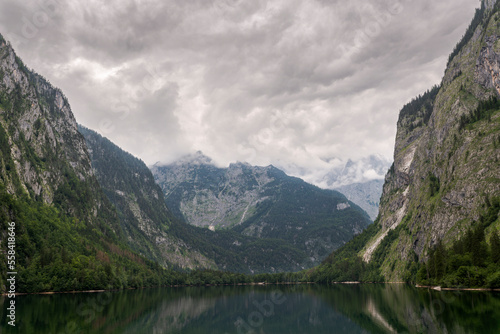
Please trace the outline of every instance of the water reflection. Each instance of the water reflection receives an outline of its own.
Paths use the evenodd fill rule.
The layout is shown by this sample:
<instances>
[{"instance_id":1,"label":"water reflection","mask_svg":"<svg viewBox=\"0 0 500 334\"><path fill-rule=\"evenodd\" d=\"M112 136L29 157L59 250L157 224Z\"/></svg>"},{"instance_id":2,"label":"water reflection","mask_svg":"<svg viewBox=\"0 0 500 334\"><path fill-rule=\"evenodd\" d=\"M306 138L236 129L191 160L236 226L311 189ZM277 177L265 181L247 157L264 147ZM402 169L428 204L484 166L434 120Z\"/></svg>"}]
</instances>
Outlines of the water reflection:
<instances>
[{"instance_id":1,"label":"water reflection","mask_svg":"<svg viewBox=\"0 0 500 334\"><path fill-rule=\"evenodd\" d=\"M244 333L487 333L500 332L500 294L488 292L442 292L419 289L404 285L384 285L284 286L266 286L146 289L92 294L73 294L16 296L16 329L6 325L7 306L5 298L0 299L1 333L38 333L42 334L83 333Z\"/></svg>"},{"instance_id":2,"label":"water reflection","mask_svg":"<svg viewBox=\"0 0 500 334\"><path fill-rule=\"evenodd\" d=\"M338 310L353 320L371 333L500 333L500 293L477 291L437 291L425 289L417 289L408 285L396 284L383 284L350 286L338 285L325 289L320 288L317 292L333 309Z\"/></svg>"}]
</instances>

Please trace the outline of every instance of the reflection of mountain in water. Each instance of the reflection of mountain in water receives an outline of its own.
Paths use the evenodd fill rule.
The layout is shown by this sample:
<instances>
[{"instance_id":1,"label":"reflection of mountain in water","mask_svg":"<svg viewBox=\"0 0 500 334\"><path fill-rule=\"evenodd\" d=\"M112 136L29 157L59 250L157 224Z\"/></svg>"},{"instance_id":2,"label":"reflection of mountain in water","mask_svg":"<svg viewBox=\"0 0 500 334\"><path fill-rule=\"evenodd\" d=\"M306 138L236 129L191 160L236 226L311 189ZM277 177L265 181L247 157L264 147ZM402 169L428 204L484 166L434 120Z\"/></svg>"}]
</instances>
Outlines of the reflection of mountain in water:
<instances>
[{"instance_id":1,"label":"reflection of mountain in water","mask_svg":"<svg viewBox=\"0 0 500 334\"><path fill-rule=\"evenodd\" d=\"M489 292L453 292L418 289L407 285L381 284L345 285L323 286L310 285L178 288L149 289L91 294L73 294L41 296L33 295L16 297L16 318L20 319L14 330L4 323L0 323L0 333L5 334L16 333L37 334L70 333L107 334L175 333L183 334L206 333L252 333L301 333L463 333L500 333L500 294ZM6 317L6 298L0 298L0 316ZM281 303L272 302L275 291L279 293ZM259 322L257 326L251 326L252 321ZM241 328L234 323L241 323Z\"/></svg>"},{"instance_id":2,"label":"reflection of mountain in water","mask_svg":"<svg viewBox=\"0 0 500 334\"><path fill-rule=\"evenodd\" d=\"M397 333L397 332L387 321L379 312L373 300L374 299L369 298L367 301L366 310L367 312L375 322L378 322L383 327L390 333Z\"/></svg>"},{"instance_id":3,"label":"reflection of mountain in water","mask_svg":"<svg viewBox=\"0 0 500 334\"><path fill-rule=\"evenodd\" d=\"M495 333L500 332L500 294L496 293L477 291L438 291L423 289L418 289L402 284L366 284L364 285L337 285L327 289L319 289L318 294L336 310L344 314L371 333Z\"/></svg>"},{"instance_id":4,"label":"reflection of mountain in water","mask_svg":"<svg viewBox=\"0 0 500 334\"><path fill-rule=\"evenodd\" d=\"M153 309L146 313L124 332L132 334L139 333L146 328L149 328L151 333L179 332L202 315L215 307L216 300L212 298L181 297L173 300L165 300L161 302Z\"/></svg>"}]
</instances>

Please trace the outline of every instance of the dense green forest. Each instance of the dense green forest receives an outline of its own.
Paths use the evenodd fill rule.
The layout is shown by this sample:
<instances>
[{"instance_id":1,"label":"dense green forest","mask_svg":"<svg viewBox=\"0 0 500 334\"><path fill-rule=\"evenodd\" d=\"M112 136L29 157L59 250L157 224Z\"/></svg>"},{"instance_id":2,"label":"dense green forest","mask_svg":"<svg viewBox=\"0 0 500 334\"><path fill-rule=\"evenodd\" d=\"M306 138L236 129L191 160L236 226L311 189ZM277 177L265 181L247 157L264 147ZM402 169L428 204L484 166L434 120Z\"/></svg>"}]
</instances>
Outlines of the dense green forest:
<instances>
[{"instance_id":1,"label":"dense green forest","mask_svg":"<svg viewBox=\"0 0 500 334\"><path fill-rule=\"evenodd\" d=\"M404 121L408 123L408 131L412 131L416 128L428 124L431 115L433 110L435 98L438 93L441 86L439 85L434 85L431 90L428 90L424 93L413 99L402 108L400 112L398 120L398 124L400 124Z\"/></svg>"},{"instance_id":2,"label":"dense green forest","mask_svg":"<svg viewBox=\"0 0 500 334\"><path fill-rule=\"evenodd\" d=\"M447 67L450 63L462 50L472 38L474 33L476 29L483 21L484 16L486 9L485 5L484 0L482 0L480 8L476 9L475 14L472 21L462 38L457 44L451 54L449 55Z\"/></svg>"},{"instance_id":3,"label":"dense green forest","mask_svg":"<svg viewBox=\"0 0 500 334\"><path fill-rule=\"evenodd\" d=\"M468 229L464 236L447 247L440 240L431 251L428 257L428 261L420 267L416 278L417 284L428 285L438 285L444 287L452 287L461 288L465 287L476 288L500 288L500 241L499 232L495 230L491 232L487 240L485 232L490 225L497 220L500 212L500 197L487 201L487 211L479 220L474 223L472 228Z\"/></svg>"},{"instance_id":4,"label":"dense green forest","mask_svg":"<svg viewBox=\"0 0 500 334\"><path fill-rule=\"evenodd\" d=\"M130 251L113 236L107 237L100 226L89 226L84 222L68 217L58 209L33 201L26 197L16 198L6 193L4 187L0 183L0 233L4 235L13 230L15 234L15 269L18 273L17 282L17 292L61 291L135 287L159 284L168 279L167 273L156 264L137 255ZM1 282L6 282L7 262L0 261ZM2 247L7 248L7 238L3 238ZM8 230L11 222L15 222L15 229Z\"/></svg>"},{"instance_id":5,"label":"dense green forest","mask_svg":"<svg viewBox=\"0 0 500 334\"><path fill-rule=\"evenodd\" d=\"M327 284L333 282L353 281L372 282L384 282L384 278L380 275L379 264L383 258L385 251L385 245L390 243L392 237L391 233L387 236L375 252L371 262L366 264L358 254L366 244L368 240L380 230L380 225L377 220L360 234L356 236L349 242L331 254L323 261L321 265L311 270L307 273L308 279L315 282Z\"/></svg>"}]
</instances>

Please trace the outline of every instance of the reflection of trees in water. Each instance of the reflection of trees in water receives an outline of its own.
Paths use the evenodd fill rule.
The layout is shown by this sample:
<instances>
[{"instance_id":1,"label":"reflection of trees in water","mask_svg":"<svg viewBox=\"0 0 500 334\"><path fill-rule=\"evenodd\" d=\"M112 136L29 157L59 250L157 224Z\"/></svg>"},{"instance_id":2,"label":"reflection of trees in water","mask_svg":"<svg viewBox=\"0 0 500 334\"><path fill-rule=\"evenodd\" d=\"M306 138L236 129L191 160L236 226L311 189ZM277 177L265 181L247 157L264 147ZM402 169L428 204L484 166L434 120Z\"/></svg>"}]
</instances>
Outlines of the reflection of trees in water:
<instances>
[{"instance_id":1,"label":"reflection of trees in water","mask_svg":"<svg viewBox=\"0 0 500 334\"><path fill-rule=\"evenodd\" d=\"M403 284L363 284L361 285L337 285L318 289L317 293L335 310L348 316L366 329L373 333L385 333L389 332L406 333L420 333L424 332L441 333L471 333L500 332L500 294L496 293L479 291L438 291L423 289L419 289Z\"/></svg>"},{"instance_id":2,"label":"reflection of trees in water","mask_svg":"<svg viewBox=\"0 0 500 334\"><path fill-rule=\"evenodd\" d=\"M216 300L211 298L202 298L185 297L175 300L165 301L161 303L159 307L154 311L157 315L158 321L153 327L153 332L160 333L166 330L181 329L210 309L214 308L216 304Z\"/></svg>"},{"instance_id":3,"label":"reflection of trees in water","mask_svg":"<svg viewBox=\"0 0 500 334\"><path fill-rule=\"evenodd\" d=\"M245 293L246 289L229 289L222 287L193 287L189 288L152 289L151 294L159 299L144 312L138 320L126 328L126 333L138 333L147 329L147 332L155 333L172 332L179 332L187 326L197 321L200 317L205 316L209 317L212 310L216 308L217 303L222 299L232 295ZM136 303L151 303L151 296L146 296L146 299L137 300Z\"/></svg>"},{"instance_id":4,"label":"reflection of trees in water","mask_svg":"<svg viewBox=\"0 0 500 334\"><path fill-rule=\"evenodd\" d=\"M273 306L273 315L264 316L261 329L266 333L282 332L284 325L296 332L330 333L332 326L345 333L362 333L363 329L370 333L500 333L500 294L488 292L459 292L418 289L407 285L381 284L322 286L315 285L277 286L174 288L134 290L109 293L109 298L103 298L104 294L79 294L40 296L16 296L16 318L20 320L16 333L34 333L38 334L59 333L121 334L144 333L199 333L206 329L220 329L219 332L235 332L234 322L240 317L246 321L252 312L258 311L254 303L270 300L272 291L280 290L287 301ZM0 298L0 313L5 319L5 299ZM7 334L12 333L1 323L0 331ZM68 323L75 324L77 330L67 331Z\"/></svg>"}]
</instances>

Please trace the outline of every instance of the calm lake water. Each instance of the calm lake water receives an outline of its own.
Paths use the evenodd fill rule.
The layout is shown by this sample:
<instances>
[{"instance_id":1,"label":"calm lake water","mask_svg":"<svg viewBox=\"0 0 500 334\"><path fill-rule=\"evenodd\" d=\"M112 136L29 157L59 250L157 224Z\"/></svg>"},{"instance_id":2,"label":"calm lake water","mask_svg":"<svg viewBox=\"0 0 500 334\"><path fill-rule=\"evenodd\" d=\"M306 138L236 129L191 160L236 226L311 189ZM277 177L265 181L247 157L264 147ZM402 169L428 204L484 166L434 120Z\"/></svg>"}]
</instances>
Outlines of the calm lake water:
<instances>
[{"instance_id":1,"label":"calm lake water","mask_svg":"<svg viewBox=\"0 0 500 334\"><path fill-rule=\"evenodd\" d=\"M8 298L0 299L1 333L45 334L80 333L116 334L121 333L205 333L266 333L270 334L289 333L491 333L500 333L500 294L489 292L440 292L403 285L388 284L338 285L333 286L299 285L181 288L163 288L97 293L16 296L16 328L12 329L6 322Z\"/></svg>"}]
</instances>

